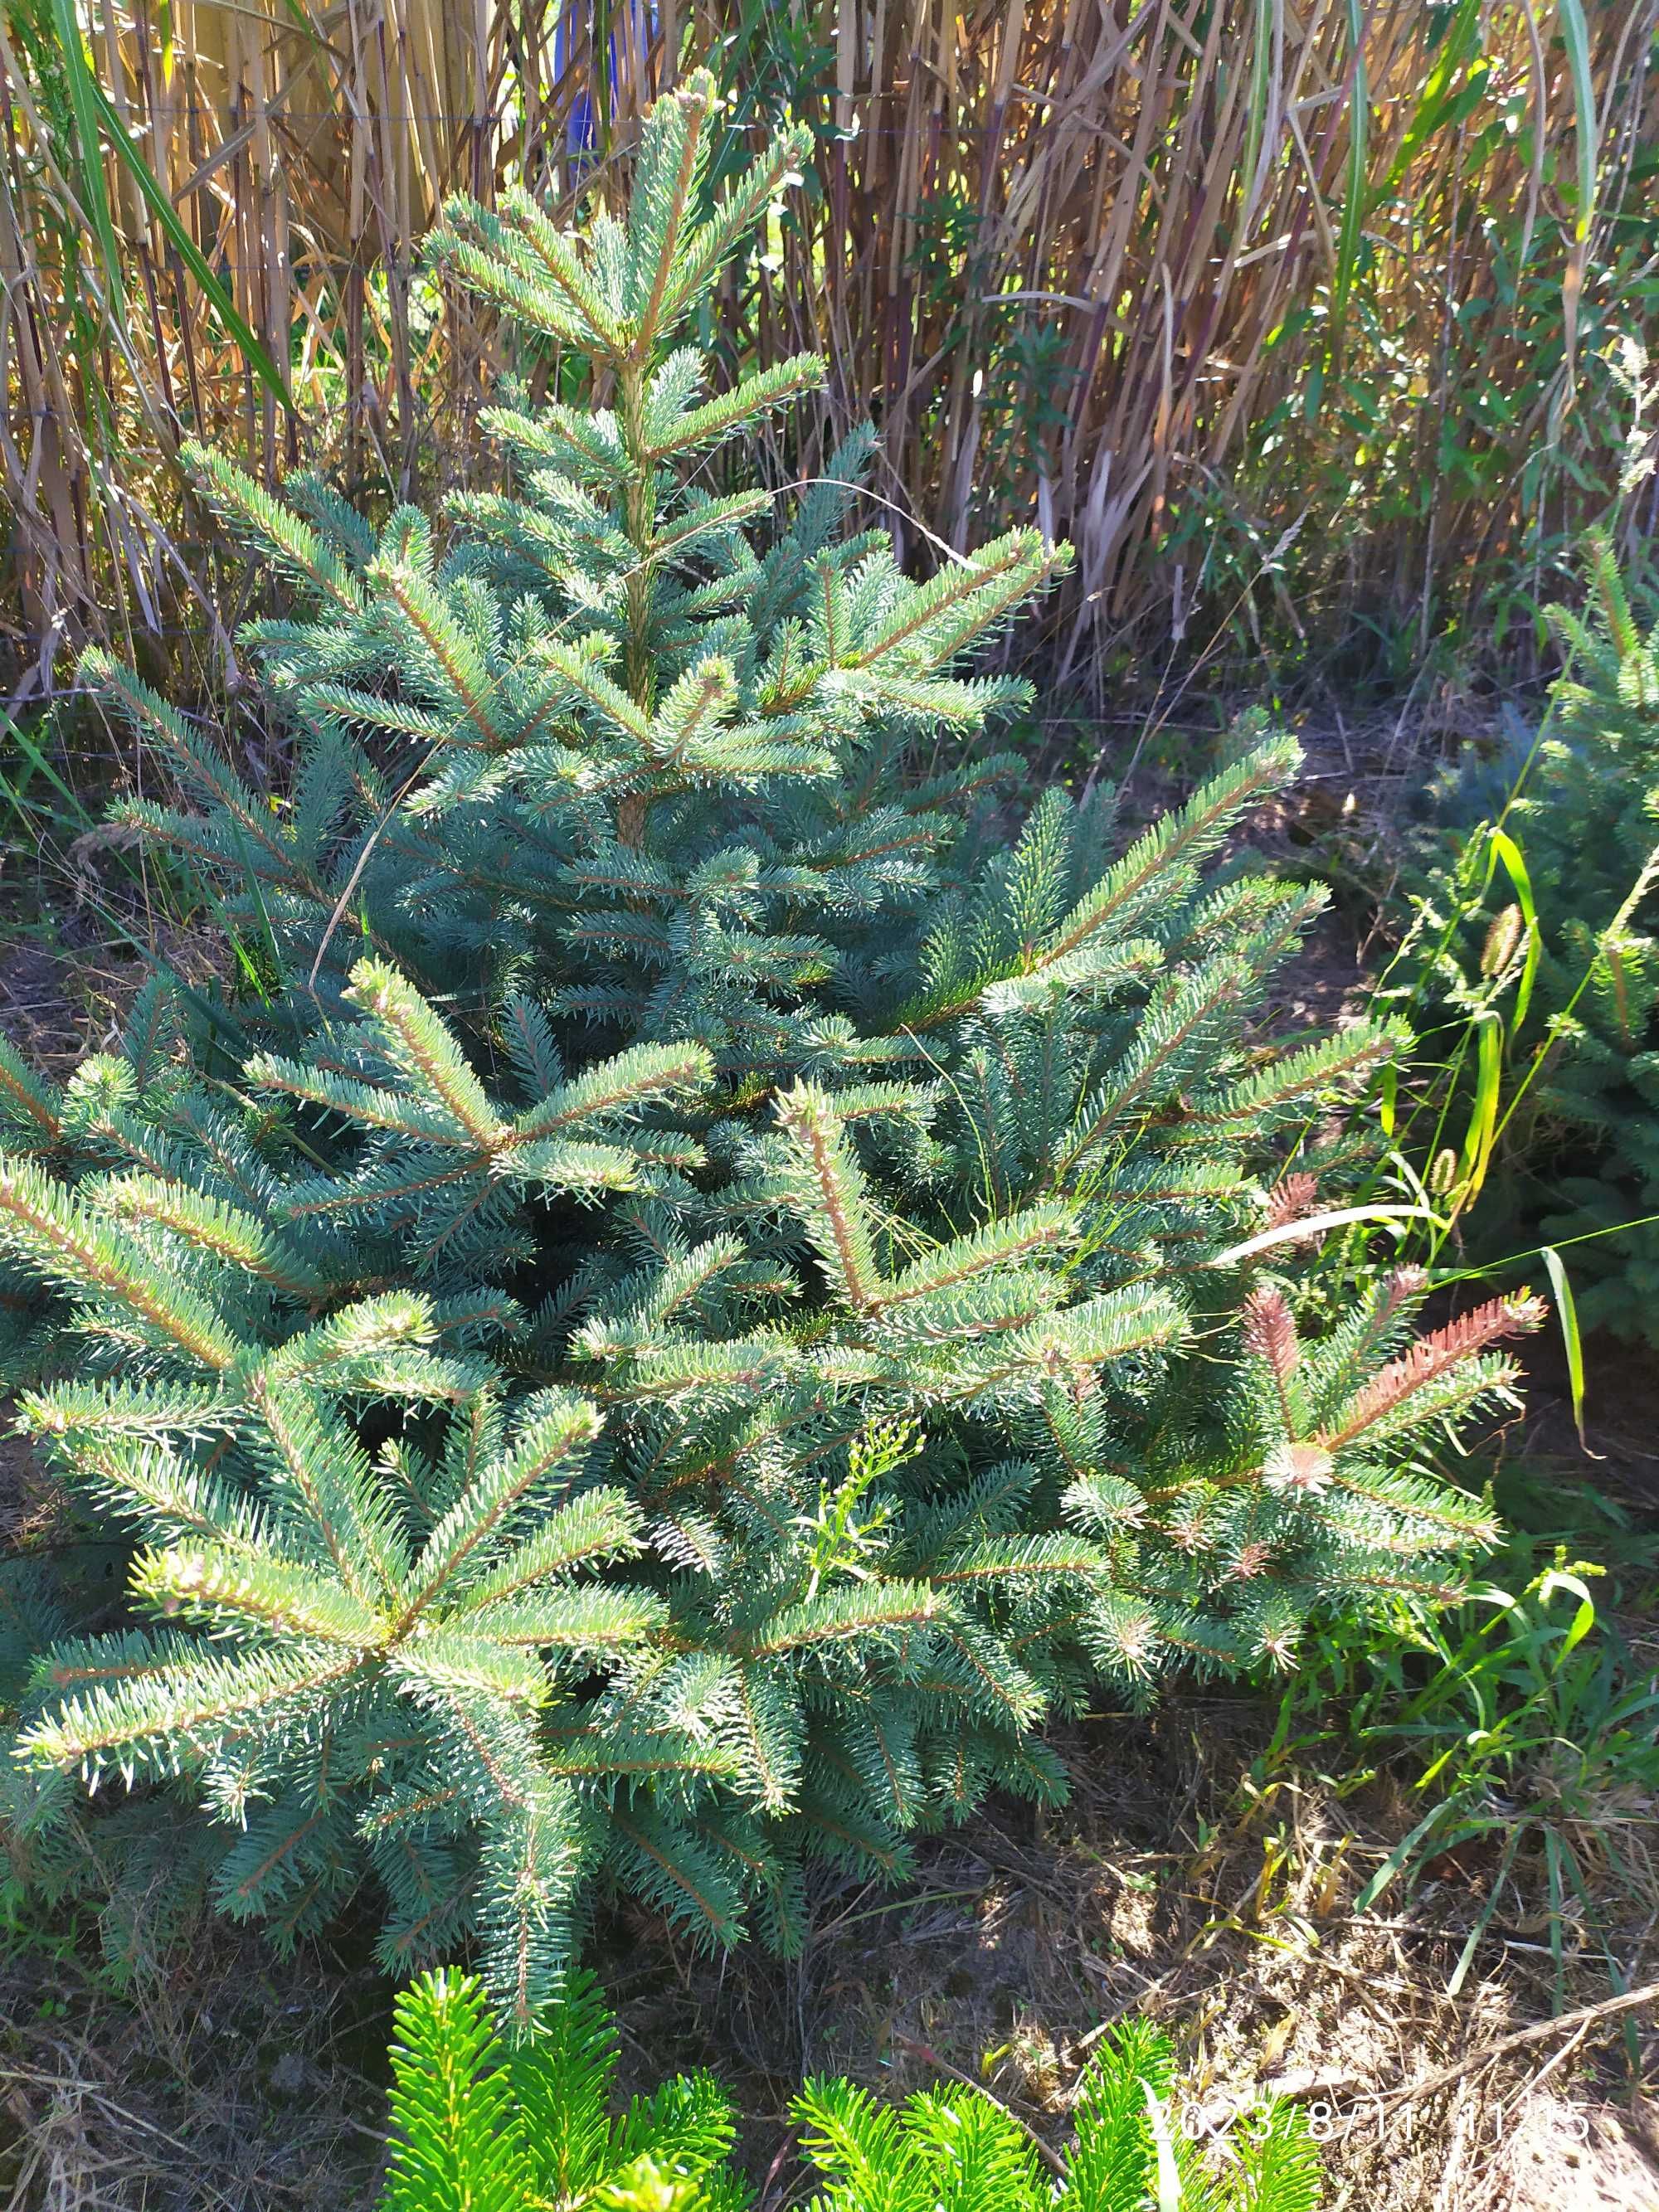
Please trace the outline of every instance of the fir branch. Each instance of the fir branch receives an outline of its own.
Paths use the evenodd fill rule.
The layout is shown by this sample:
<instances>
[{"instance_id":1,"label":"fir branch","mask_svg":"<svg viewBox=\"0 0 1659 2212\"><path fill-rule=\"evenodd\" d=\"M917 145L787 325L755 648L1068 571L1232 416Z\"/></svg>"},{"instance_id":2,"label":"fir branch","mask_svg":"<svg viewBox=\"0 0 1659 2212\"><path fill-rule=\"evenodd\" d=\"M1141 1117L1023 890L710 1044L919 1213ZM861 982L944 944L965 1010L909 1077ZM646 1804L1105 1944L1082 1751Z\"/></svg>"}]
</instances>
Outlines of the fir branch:
<instances>
[{"instance_id":1,"label":"fir branch","mask_svg":"<svg viewBox=\"0 0 1659 2212\"><path fill-rule=\"evenodd\" d=\"M71 1482L89 1491L109 1511L154 1536L208 1539L226 1551L256 1557L271 1543L270 1516L265 1506L213 1473L180 1459L167 1444L140 1437L118 1437L109 1441L78 1439L67 1471Z\"/></svg>"},{"instance_id":2,"label":"fir branch","mask_svg":"<svg viewBox=\"0 0 1659 2212\"><path fill-rule=\"evenodd\" d=\"M222 516L272 553L283 568L349 617L361 616L364 603L361 584L342 564L335 550L284 501L276 499L244 471L223 455L192 439L184 442L179 456L207 502Z\"/></svg>"},{"instance_id":3,"label":"fir branch","mask_svg":"<svg viewBox=\"0 0 1659 2212\"><path fill-rule=\"evenodd\" d=\"M396 1999L391 2058L393 2072L391 2106L394 2128L383 2212L435 2212L438 2205L471 2203L485 2212L517 2212L530 2201L533 2171L505 2058L477 1983L453 1970L441 1970L422 1979Z\"/></svg>"},{"instance_id":4,"label":"fir branch","mask_svg":"<svg viewBox=\"0 0 1659 2212\"><path fill-rule=\"evenodd\" d=\"M636 362L648 362L657 343L664 304L696 181L704 161L703 127L717 96L709 74L698 70L669 99L658 103L647 124L629 211L629 246L635 289L648 277L648 289L635 318L631 356Z\"/></svg>"},{"instance_id":5,"label":"fir branch","mask_svg":"<svg viewBox=\"0 0 1659 2212\"><path fill-rule=\"evenodd\" d=\"M753 371L721 395L679 416L672 427L643 446L641 459L649 465L686 455L724 439L775 409L825 383L826 369L823 359L816 354L800 354Z\"/></svg>"},{"instance_id":6,"label":"fir branch","mask_svg":"<svg viewBox=\"0 0 1659 2212\"><path fill-rule=\"evenodd\" d=\"M854 665L867 669L915 641L921 641L933 664L951 658L1010 607L1029 598L1064 557L1034 531L1016 529L961 562L945 567L929 584L911 588L893 614L854 657ZM943 635L926 638L942 621L948 624Z\"/></svg>"},{"instance_id":7,"label":"fir branch","mask_svg":"<svg viewBox=\"0 0 1659 2212\"><path fill-rule=\"evenodd\" d=\"M62 1096L29 1068L8 1036L0 1031L0 1111L21 1126L24 1133L55 1146L62 1134Z\"/></svg>"},{"instance_id":8,"label":"fir branch","mask_svg":"<svg viewBox=\"0 0 1659 2212\"><path fill-rule=\"evenodd\" d=\"M443 1101L428 1103L402 1092L340 1077L310 1065L263 1053L248 1061L245 1073L249 1082L263 1089L273 1090L369 1127L386 1130L416 1142L453 1146L463 1139L476 1147L476 1134L459 1122Z\"/></svg>"},{"instance_id":9,"label":"fir branch","mask_svg":"<svg viewBox=\"0 0 1659 2212\"><path fill-rule=\"evenodd\" d=\"M199 1546L143 1552L134 1564L131 1588L136 1600L157 1612L217 1630L337 1645L361 1654L374 1650L384 1639L384 1626L375 1614L343 1589L262 1548L257 1557L245 1547L231 1552Z\"/></svg>"},{"instance_id":10,"label":"fir branch","mask_svg":"<svg viewBox=\"0 0 1659 2212\"><path fill-rule=\"evenodd\" d=\"M575 1125L628 1115L648 1103L702 1091L713 1079L713 1059L704 1046L689 1042L669 1045L637 1045L608 1060L595 1063L576 1079L554 1086L544 1099L521 1115L513 1127L508 1142L519 1144L556 1134Z\"/></svg>"},{"instance_id":11,"label":"fir branch","mask_svg":"<svg viewBox=\"0 0 1659 2212\"><path fill-rule=\"evenodd\" d=\"M380 961L362 961L353 967L348 999L363 1008L382 1030L400 1066L416 1081L424 1084L441 1102L444 1109L483 1152L493 1149L502 1132L500 1117L442 1022L413 988L389 965Z\"/></svg>"},{"instance_id":12,"label":"fir branch","mask_svg":"<svg viewBox=\"0 0 1659 2212\"><path fill-rule=\"evenodd\" d=\"M359 1668L359 1657L303 1648L223 1658L202 1655L116 1685L69 1697L49 1716L26 1726L18 1738L18 1756L27 1765L82 1770L91 1781L115 1766L125 1772L178 1773L207 1758L216 1743L291 1710L309 1708Z\"/></svg>"},{"instance_id":13,"label":"fir branch","mask_svg":"<svg viewBox=\"0 0 1659 2212\"><path fill-rule=\"evenodd\" d=\"M355 1436L323 1415L311 1394L265 1368L257 1368L247 1376L247 1397L261 1416L262 1431L253 1446L268 1456L274 1477L303 1510L316 1539L350 1594L364 1607L377 1613L386 1595L399 1587L406 1569L406 1555L394 1535L386 1499L378 1494L368 1462Z\"/></svg>"},{"instance_id":14,"label":"fir branch","mask_svg":"<svg viewBox=\"0 0 1659 2212\"><path fill-rule=\"evenodd\" d=\"M791 1139L805 1170L803 1194L807 1225L839 1294L855 1313L877 1310L884 1291L866 1218L866 1198L862 1174L844 1138L830 1100L813 1085L799 1083L775 1102L778 1121Z\"/></svg>"},{"instance_id":15,"label":"fir branch","mask_svg":"<svg viewBox=\"0 0 1659 2212\"><path fill-rule=\"evenodd\" d=\"M325 1290L325 1279L251 1216L223 1200L154 1176L131 1174L112 1177L96 1188L95 1203L120 1217L137 1218L160 1226L264 1282L291 1299L304 1302L318 1298Z\"/></svg>"},{"instance_id":16,"label":"fir branch","mask_svg":"<svg viewBox=\"0 0 1659 2212\"><path fill-rule=\"evenodd\" d=\"M1547 1316L1547 1308L1539 1297L1521 1294L1492 1299L1418 1340L1404 1356L1390 1363L1337 1413L1332 1424L1315 1439L1334 1452L1346 1447L1443 1377L1462 1367L1492 1342L1538 1328Z\"/></svg>"},{"instance_id":17,"label":"fir branch","mask_svg":"<svg viewBox=\"0 0 1659 2212\"><path fill-rule=\"evenodd\" d=\"M981 1539L946 1560L929 1565L928 1581L945 1585L986 1581L1097 1577L1110 1570L1110 1555L1101 1547L1085 1539L1055 1534L1005 1539Z\"/></svg>"},{"instance_id":18,"label":"fir branch","mask_svg":"<svg viewBox=\"0 0 1659 2212\"><path fill-rule=\"evenodd\" d=\"M949 1604L927 1583L893 1582L883 1583L863 1583L823 1591L815 1598L787 1608L769 1623L763 1635L744 1639L743 1656L751 1661L858 1639L878 1632L893 1632L950 1618Z\"/></svg>"},{"instance_id":19,"label":"fir branch","mask_svg":"<svg viewBox=\"0 0 1659 2212\"><path fill-rule=\"evenodd\" d=\"M532 1402L533 1411L508 1453L485 1468L434 1530L415 1565L406 1602L396 1622L395 1635L402 1638L440 1592L453 1589L470 1558L538 1492L544 1490L592 1441L601 1428L600 1416L587 1402L562 1392L545 1391ZM607 1506L619 1512L620 1522L611 1548L627 1548L633 1538L627 1500L614 1493L599 1493Z\"/></svg>"},{"instance_id":20,"label":"fir branch","mask_svg":"<svg viewBox=\"0 0 1659 2212\"><path fill-rule=\"evenodd\" d=\"M27 1263L51 1279L85 1298L109 1297L152 1327L164 1340L199 1364L221 1372L232 1365L239 1350L226 1325L207 1302L180 1282L165 1283L128 1239L89 1213L81 1202L29 1162L0 1152L0 1243L9 1243Z\"/></svg>"},{"instance_id":21,"label":"fir branch","mask_svg":"<svg viewBox=\"0 0 1659 2212\"><path fill-rule=\"evenodd\" d=\"M787 128L749 168L717 199L712 216L694 233L662 307L665 322L677 319L699 300L715 272L729 260L737 245L761 220L780 191L808 161L814 149L811 129L803 124Z\"/></svg>"},{"instance_id":22,"label":"fir branch","mask_svg":"<svg viewBox=\"0 0 1659 2212\"><path fill-rule=\"evenodd\" d=\"M1299 1364L1300 1350L1294 1318L1282 1291L1273 1284L1257 1285L1246 1297L1242 1311L1244 1349L1264 1361L1271 1372L1287 1434L1294 1433L1294 1422L1289 1398L1290 1384Z\"/></svg>"},{"instance_id":23,"label":"fir branch","mask_svg":"<svg viewBox=\"0 0 1659 2212\"><path fill-rule=\"evenodd\" d=\"M959 1237L910 1265L871 1303L876 1313L957 1289L996 1268L1024 1265L1037 1254L1052 1252L1076 1234L1072 1209L1060 1204L1030 1207L1000 1218L968 1236ZM836 1097L837 1112L845 1113L843 1100Z\"/></svg>"}]
</instances>

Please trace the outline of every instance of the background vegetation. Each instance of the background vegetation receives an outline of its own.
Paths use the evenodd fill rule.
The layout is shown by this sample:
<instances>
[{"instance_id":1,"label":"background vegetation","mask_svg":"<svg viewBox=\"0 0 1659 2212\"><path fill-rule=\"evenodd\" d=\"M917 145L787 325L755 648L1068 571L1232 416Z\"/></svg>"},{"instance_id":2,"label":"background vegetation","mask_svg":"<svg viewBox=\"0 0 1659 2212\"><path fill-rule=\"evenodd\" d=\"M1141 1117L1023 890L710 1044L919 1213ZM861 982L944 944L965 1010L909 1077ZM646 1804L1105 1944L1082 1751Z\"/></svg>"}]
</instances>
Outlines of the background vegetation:
<instances>
[{"instance_id":1,"label":"background vegetation","mask_svg":"<svg viewBox=\"0 0 1659 2212\"><path fill-rule=\"evenodd\" d=\"M126 645L155 672L188 666L234 611L175 457L191 432L269 475L301 457L326 463L353 497L386 501L471 469L472 414L498 362L494 325L419 274L417 241L450 189L490 199L512 178L560 206L584 180L622 190L643 107L702 56L737 89L724 119L733 169L784 119L809 121L818 149L804 198L708 298L705 334L735 362L819 346L831 363L823 424L791 460L810 474L831 428L873 408L902 552L967 544L1030 513L1079 548L1073 586L1049 611L1058 673L1097 683L1124 639L1188 655L1222 641L1320 648L1401 679L1438 639L1480 659L1533 609L1583 525L1606 512L1629 410L1602 355L1652 310L1659 237L1650 58L1655 2L1354 0L1298 14L1280 0L1090 10L1022 0L1006 6L556 4L200 0L8 0L1 51L8 139L0 179L8 418L1 461L13 527L3 591L15 688L48 689L66 639L89 632ZM1621 518L1627 548L1652 526L1652 489Z\"/></svg>"}]
</instances>

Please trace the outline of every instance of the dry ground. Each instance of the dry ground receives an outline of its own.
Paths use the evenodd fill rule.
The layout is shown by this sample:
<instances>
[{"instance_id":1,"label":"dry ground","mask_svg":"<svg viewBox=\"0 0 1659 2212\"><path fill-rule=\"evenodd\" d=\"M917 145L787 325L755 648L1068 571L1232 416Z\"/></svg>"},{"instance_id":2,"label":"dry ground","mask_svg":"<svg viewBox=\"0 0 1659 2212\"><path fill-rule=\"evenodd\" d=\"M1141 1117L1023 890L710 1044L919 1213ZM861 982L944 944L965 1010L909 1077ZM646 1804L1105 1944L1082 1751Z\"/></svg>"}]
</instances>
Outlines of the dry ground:
<instances>
[{"instance_id":1,"label":"dry ground","mask_svg":"<svg viewBox=\"0 0 1659 2212\"><path fill-rule=\"evenodd\" d=\"M1187 2118L1218 2138L1264 2089L1299 2097L1326 2140L1330 2205L1426 2212L1659 2212L1659 2042L1653 2005L1616 2010L1599 1960L1569 1957L1563 2019L1552 2018L1552 1967L1524 1880L1480 1948L1476 1972L1455 2000L1444 1987L1479 1902L1478 1887L1454 1863L1395 1910L1357 1916L1349 1902L1409 1816L1388 1782L1345 1799L1310 1770L1261 1783L1262 1710L1244 1701L1186 1701L1146 1720L1104 1717L1066 1738L1073 1804L1046 1819L1006 1805L925 1848L918 1879L900 1893L854 1887L822 1896L811 1951L787 1968L748 1955L720 1964L688 1955L662 1927L630 1917L602 1928L593 1957L620 2008L631 2086L678 2065L713 2064L730 2079L745 2118L744 2155L773 2212L800 2201L800 2179L787 2154L786 2101L804 2071L846 2070L896 2094L948 2075L979 2081L1048 2141L1061 2142L1078 2076L1107 2023L1137 2007L1167 2024L1188 2062ZM14 1956L6 1976L0 2204L17 2212L364 2212L372 2201L383 2109L386 1991L368 1960L317 1952L285 1966L248 1940L210 1929L153 1985L123 2001L101 1990L83 1943ZM1638 1985L1659 1977L1651 1923L1632 1904L1615 1929L1613 1948Z\"/></svg>"}]
</instances>

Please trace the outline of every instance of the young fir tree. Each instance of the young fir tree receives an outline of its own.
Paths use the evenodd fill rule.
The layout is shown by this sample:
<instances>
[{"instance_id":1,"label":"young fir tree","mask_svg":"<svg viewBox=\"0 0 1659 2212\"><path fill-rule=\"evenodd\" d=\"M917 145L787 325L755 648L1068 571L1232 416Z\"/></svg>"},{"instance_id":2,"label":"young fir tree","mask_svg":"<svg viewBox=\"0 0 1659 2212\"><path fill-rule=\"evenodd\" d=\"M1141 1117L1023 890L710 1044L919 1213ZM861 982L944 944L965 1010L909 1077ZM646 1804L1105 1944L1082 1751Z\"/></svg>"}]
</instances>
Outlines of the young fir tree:
<instances>
[{"instance_id":1,"label":"young fir tree","mask_svg":"<svg viewBox=\"0 0 1659 2212\"><path fill-rule=\"evenodd\" d=\"M1021 532L911 582L882 538L842 532L863 436L799 496L711 488L708 465L822 374L806 357L715 390L685 331L734 244L773 211L806 149L790 135L719 198L705 184L718 102L698 76L652 115L628 212L564 234L531 201L451 209L436 265L557 356L556 398L495 409L512 489L455 500L446 533L404 508L377 533L313 479L275 499L207 453L203 482L288 574L301 611L251 626L246 649L297 749L292 787L274 803L130 671L89 662L195 803L125 814L213 878L261 986L233 1006L158 974L114 1049L58 1092L6 1059L0 1224L26 1427L132 1556L125 1613L81 1618L29 1667L20 1730L19 1849L43 1882L98 1861L116 1900L200 1892L291 1938L374 1886L394 1969L477 1935L493 1990L520 2027L554 1986L594 1882L635 1893L704 1939L799 1941L809 1863L897 1875L908 1837L1000 1788L1054 1797L1063 1775L1034 1731L1047 1711L1148 1692L1167 1671L1288 1662L1310 1613L1438 1589L1489 1516L1418 1465L1412 1439L1510 1384L1492 1341L1535 1316L1511 1301L1412 1344L1420 1283L1398 1274L1304 1345L1281 1282L1233 1251L1310 1201L1280 1176L1302 1132L1397 1041L1375 1024L1275 1043L1265 999L1316 896L1218 861L1231 830L1295 770L1294 745L1261 733L1187 805L1116 850L1110 804L1048 793L1015 832L984 796L1004 767L962 744L1018 688L960 665L1064 556ZM137 1792L113 1817L78 1814L76 1781Z\"/></svg>"}]
</instances>

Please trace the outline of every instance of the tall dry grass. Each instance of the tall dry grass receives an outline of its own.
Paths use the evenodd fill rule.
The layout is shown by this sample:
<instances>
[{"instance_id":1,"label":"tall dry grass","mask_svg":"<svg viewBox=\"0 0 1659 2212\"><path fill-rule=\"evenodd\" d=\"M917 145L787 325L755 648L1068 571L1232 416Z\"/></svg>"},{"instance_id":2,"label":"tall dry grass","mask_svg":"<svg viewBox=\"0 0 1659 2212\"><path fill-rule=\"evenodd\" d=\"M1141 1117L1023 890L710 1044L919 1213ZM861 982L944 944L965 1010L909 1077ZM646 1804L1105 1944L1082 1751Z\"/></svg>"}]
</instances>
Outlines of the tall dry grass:
<instances>
[{"instance_id":1,"label":"tall dry grass","mask_svg":"<svg viewBox=\"0 0 1659 2212\"><path fill-rule=\"evenodd\" d=\"M1586 356L1656 297L1649 234L1658 138L1649 83L1658 0L5 0L0 228L1 462L11 532L0 590L15 693L51 688L66 643L94 631L161 665L216 626L227 590L173 459L186 431L208 436L270 471L318 457L371 501L466 465L468 420L496 342L424 289L418 241L441 197L522 175L552 200L621 175L643 106L694 59L712 56L731 84L733 151L789 110L820 124L820 172L804 211L710 310L734 353L822 343L839 416L873 409L886 436L884 485L921 558L927 533L960 545L1009 507L1036 507L1081 556L1057 649L1062 671L1137 623L1181 636L1269 578L1283 599L1288 545L1324 531L1319 558L1339 591L1431 611L1443 580L1508 552L1601 497L1609 437ZM1351 503L1343 476L1391 470L1412 495ZM1470 466L1441 482L1449 410L1468 412Z\"/></svg>"}]
</instances>

